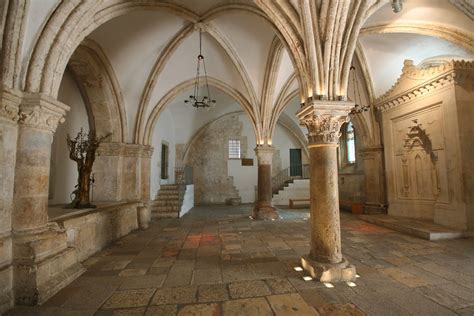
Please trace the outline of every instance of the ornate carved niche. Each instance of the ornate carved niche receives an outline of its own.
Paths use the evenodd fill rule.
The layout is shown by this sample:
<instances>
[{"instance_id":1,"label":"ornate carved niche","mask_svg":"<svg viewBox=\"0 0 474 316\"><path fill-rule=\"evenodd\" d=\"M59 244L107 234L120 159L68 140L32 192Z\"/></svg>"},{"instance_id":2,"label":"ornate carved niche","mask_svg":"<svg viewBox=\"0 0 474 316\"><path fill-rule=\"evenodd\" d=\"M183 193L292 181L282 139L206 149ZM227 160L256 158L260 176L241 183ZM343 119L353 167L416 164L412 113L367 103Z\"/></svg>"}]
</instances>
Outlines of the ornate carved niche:
<instances>
[{"instance_id":1,"label":"ornate carved niche","mask_svg":"<svg viewBox=\"0 0 474 316\"><path fill-rule=\"evenodd\" d=\"M403 198L419 199L426 200L435 200L440 192L440 188L437 163L438 159L436 154L433 150L433 145L430 136L418 121L418 119L413 119L405 135L401 152L397 155L399 170L399 192Z\"/></svg>"}]
</instances>

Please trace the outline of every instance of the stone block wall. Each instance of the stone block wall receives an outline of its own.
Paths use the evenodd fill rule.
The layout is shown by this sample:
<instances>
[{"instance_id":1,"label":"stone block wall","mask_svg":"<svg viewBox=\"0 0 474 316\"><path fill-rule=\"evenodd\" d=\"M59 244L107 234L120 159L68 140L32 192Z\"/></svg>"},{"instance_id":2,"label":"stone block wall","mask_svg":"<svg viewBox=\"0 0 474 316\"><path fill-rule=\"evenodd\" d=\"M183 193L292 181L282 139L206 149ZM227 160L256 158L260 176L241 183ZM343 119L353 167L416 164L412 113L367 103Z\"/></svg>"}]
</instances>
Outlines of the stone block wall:
<instances>
[{"instance_id":1,"label":"stone block wall","mask_svg":"<svg viewBox=\"0 0 474 316\"><path fill-rule=\"evenodd\" d=\"M150 194L150 159L153 149L151 146L133 144L117 143L102 143L99 148L94 166L94 173L96 181L94 187L94 199L98 201L122 201L149 200Z\"/></svg>"},{"instance_id":2,"label":"stone block wall","mask_svg":"<svg viewBox=\"0 0 474 316\"><path fill-rule=\"evenodd\" d=\"M112 242L128 234L132 231L138 229L137 212L137 207L141 204L137 203L122 203L109 206L100 206L96 209L82 214L68 216L55 220L59 225L66 230L68 241L68 246L76 248L78 260L83 261Z\"/></svg>"},{"instance_id":3,"label":"stone block wall","mask_svg":"<svg viewBox=\"0 0 474 316\"><path fill-rule=\"evenodd\" d=\"M239 115L235 114L216 121L210 124L200 135L194 142L189 150L186 163L193 168L194 191L195 205L210 204L224 204L229 198L239 198L239 191L234 186L232 177L228 177L228 139L239 139L242 134L242 124L239 120ZM241 148L247 148L246 144L241 143ZM242 152L242 157L246 154Z\"/></svg>"}]
</instances>

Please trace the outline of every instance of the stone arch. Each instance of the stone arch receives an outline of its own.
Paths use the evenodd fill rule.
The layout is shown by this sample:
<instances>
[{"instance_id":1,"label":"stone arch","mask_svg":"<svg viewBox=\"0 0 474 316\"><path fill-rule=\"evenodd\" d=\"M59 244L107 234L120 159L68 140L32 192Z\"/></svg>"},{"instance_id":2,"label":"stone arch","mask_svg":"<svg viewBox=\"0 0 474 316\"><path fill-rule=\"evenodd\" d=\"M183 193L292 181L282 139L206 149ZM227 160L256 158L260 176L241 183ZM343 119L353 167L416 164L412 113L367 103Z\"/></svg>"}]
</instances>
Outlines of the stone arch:
<instances>
[{"instance_id":1,"label":"stone arch","mask_svg":"<svg viewBox=\"0 0 474 316\"><path fill-rule=\"evenodd\" d=\"M111 64L104 52L98 44L90 39L86 39L74 52L68 64L68 68L74 76L85 103L88 114L90 128L95 130L98 135L105 135L112 132L111 142L127 142L127 125L124 104L120 87Z\"/></svg>"},{"instance_id":2,"label":"stone arch","mask_svg":"<svg viewBox=\"0 0 474 316\"><path fill-rule=\"evenodd\" d=\"M190 79L179 84L165 94L155 106L149 116L144 129L144 137L140 140L143 144L147 145L151 144L154 129L161 113L168 104L177 96L185 90L193 86L195 81L194 79ZM230 96L240 104L249 117L253 127L257 142L261 137L260 133L257 127L257 121L249 101L239 92L225 83L213 77L208 77L209 85L213 86Z\"/></svg>"},{"instance_id":3,"label":"stone arch","mask_svg":"<svg viewBox=\"0 0 474 316\"><path fill-rule=\"evenodd\" d=\"M24 30L25 23L28 4L26 0L5 0L0 3L0 11L3 20L0 24L0 28L3 28L3 37L0 44L0 63L1 67L0 76L0 81L5 87L18 89L21 70L21 54Z\"/></svg>"},{"instance_id":4,"label":"stone arch","mask_svg":"<svg viewBox=\"0 0 474 316\"><path fill-rule=\"evenodd\" d=\"M262 0L254 0L259 7L271 20L281 35L282 41L287 48L290 57L293 63L296 72L296 76L300 87L300 97L303 103L311 93L311 84L306 69L307 68L303 40L300 35L302 31L300 27L300 18L295 10L289 2L281 2Z\"/></svg>"},{"instance_id":5,"label":"stone arch","mask_svg":"<svg viewBox=\"0 0 474 316\"><path fill-rule=\"evenodd\" d=\"M210 126L214 123L231 116L239 114L244 113L243 111L234 111L222 115L213 120L212 121L207 123L203 126L194 134L190 140L186 145L181 158L180 156L181 161L186 162L187 157L190 149L195 142L204 131Z\"/></svg>"},{"instance_id":6,"label":"stone arch","mask_svg":"<svg viewBox=\"0 0 474 316\"><path fill-rule=\"evenodd\" d=\"M474 38L469 34L455 28L443 25L431 23L411 22L401 22L399 23L384 23L366 27L361 29L360 35L369 34L405 33L418 34L431 36L443 39L474 53Z\"/></svg>"}]
</instances>

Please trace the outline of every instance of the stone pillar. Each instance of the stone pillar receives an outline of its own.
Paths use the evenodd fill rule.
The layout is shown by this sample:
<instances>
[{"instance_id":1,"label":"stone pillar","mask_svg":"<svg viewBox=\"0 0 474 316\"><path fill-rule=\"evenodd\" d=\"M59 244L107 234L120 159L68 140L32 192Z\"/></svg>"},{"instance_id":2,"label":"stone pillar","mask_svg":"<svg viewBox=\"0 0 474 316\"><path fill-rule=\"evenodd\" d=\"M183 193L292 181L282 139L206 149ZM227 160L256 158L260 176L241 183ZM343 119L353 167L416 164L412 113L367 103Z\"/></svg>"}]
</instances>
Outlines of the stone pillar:
<instances>
[{"instance_id":1,"label":"stone pillar","mask_svg":"<svg viewBox=\"0 0 474 316\"><path fill-rule=\"evenodd\" d=\"M274 147L267 145L259 145L254 149L257 156L258 166L258 198L253 213L253 219L274 220L279 218L277 210L272 205L272 160L274 149Z\"/></svg>"},{"instance_id":2,"label":"stone pillar","mask_svg":"<svg viewBox=\"0 0 474 316\"><path fill-rule=\"evenodd\" d=\"M75 250L67 247L67 237L65 231L60 229L56 223L48 223L48 195L50 160L52 138L58 124L63 121L69 107L55 100L39 94L24 95L20 106L17 148L14 184L14 207L12 217L15 303L19 305L34 305L42 303L84 271L84 269L78 262Z\"/></svg>"},{"instance_id":3,"label":"stone pillar","mask_svg":"<svg viewBox=\"0 0 474 316\"><path fill-rule=\"evenodd\" d=\"M311 103L300 109L297 114L301 124L306 126L308 130L310 169L310 208L311 242L310 254L302 258L302 267L308 271L313 278L323 282L349 281L355 279L355 267L351 265L342 257L341 246L338 181L338 167L337 150L341 125L347 121L349 111L353 107L353 103L338 101L311 101Z\"/></svg>"},{"instance_id":4,"label":"stone pillar","mask_svg":"<svg viewBox=\"0 0 474 316\"><path fill-rule=\"evenodd\" d=\"M362 154L364 165L365 189L365 196L366 200L364 204L364 213L375 213L386 212L386 197L384 171L384 154L382 146L374 146L372 147L366 147L362 149Z\"/></svg>"},{"instance_id":5,"label":"stone pillar","mask_svg":"<svg viewBox=\"0 0 474 316\"><path fill-rule=\"evenodd\" d=\"M150 197L150 160L153 149L151 146L147 145L120 143L102 143L98 149L96 159L93 170L95 179L94 190L94 201L132 201L141 200L147 203Z\"/></svg>"},{"instance_id":6,"label":"stone pillar","mask_svg":"<svg viewBox=\"0 0 474 316\"><path fill-rule=\"evenodd\" d=\"M17 132L18 128L17 122L18 118L19 105L21 101L21 92L14 91L9 89L3 89L0 93L0 314L13 306L13 294L12 290L13 282L12 253L12 241L11 232L14 185L14 176L16 157Z\"/></svg>"}]
</instances>

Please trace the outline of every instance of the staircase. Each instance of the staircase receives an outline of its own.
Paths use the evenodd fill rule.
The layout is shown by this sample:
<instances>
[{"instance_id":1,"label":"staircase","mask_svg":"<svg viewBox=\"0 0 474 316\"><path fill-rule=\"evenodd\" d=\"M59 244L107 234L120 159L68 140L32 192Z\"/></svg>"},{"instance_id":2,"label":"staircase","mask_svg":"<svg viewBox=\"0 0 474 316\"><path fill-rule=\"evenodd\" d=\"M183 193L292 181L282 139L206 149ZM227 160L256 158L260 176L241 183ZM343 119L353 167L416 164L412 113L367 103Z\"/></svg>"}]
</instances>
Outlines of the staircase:
<instances>
[{"instance_id":1,"label":"staircase","mask_svg":"<svg viewBox=\"0 0 474 316\"><path fill-rule=\"evenodd\" d=\"M295 179L309 179L309 165L300 165L298 166L289 167L283 170L272 178L272 189L273 195L277 194L286 187L287 187L293 183ZM300 170L299 172L291 171L292 167ZM301 175L291 175L299 173Z\"/></svg>"},{"instance_id":2,"label":"staircase","mask_svg":"<svg viewBox=\"0 0 474 316\"><path fill-rule=\"evenodd\" d=\"M287 185L280 189L277 193L273 195L272 202L274 205L283 206L289 206L289 199L309 199L310 196L309 179L294 179Z\"/></svg>"},{"instance_id":3,"label":"staircase","mask_svg":"<svg viewBox=\"0 0 474 316\"><path fill-rule=\"evenodd\" d=\"M177 184L170 184L168 185L161 185L155 199L151 203L152 219L167 218L178 218L180 213L186 186L182 186Z\"/></svg>"},{"instance_id":4,"label":"staircase","mask_svg":"<svg viewBox=\"0 0 474 316\"><path fill-rule=\"evenodd\" d=\"M188 166L175 168L175 174L176 184L161 185L159 190L155 198L151 203L152 220L163 218L178 218L190 210L194 205L194 188L192 184L192 167Z\"/></svg>"}]
</instances>

